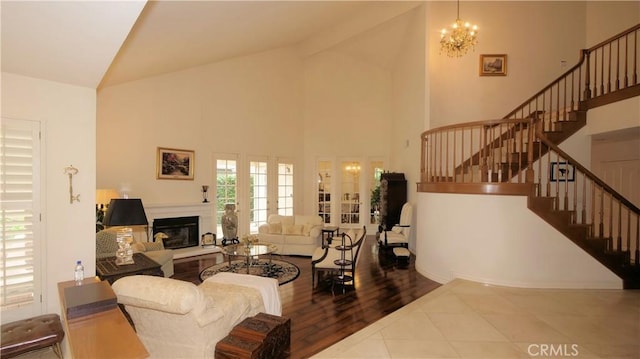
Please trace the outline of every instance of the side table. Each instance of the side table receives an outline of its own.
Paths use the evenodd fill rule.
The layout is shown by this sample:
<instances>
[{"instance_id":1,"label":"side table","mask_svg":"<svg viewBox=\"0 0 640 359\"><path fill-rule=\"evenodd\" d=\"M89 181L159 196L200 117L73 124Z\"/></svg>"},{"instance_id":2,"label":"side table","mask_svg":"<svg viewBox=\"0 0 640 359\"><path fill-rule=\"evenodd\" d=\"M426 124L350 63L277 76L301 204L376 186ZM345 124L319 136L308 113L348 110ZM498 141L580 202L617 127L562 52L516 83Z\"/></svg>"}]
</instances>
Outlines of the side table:
<instances>
[{"instance_id":1,"label":"side table","mask_svg":"<svg viewBox=\"0 0 640 359\"><path fill-rule=\"evenodd\" d=\"M154 261L142 253L134 253L133 256L134 264L116 265L116 257L110 257L98 259L96 261L96 271L99 278L107 281L111 284L120 278L131 275L141 275L164 276L164 274L159 263Z\"/></svg>"},{"instance_id":2,"label":"side table","mask_svg":"<svg viewBox=\"0 0 640 359\"><path fill-rule=\"evenodd\" d=\"M338 232L339 228L340 227L334 226L324 226L321 231L322 231L322 248L324 248L329 245L331 244L333 236ZM325 243L325 239L326 241L326 246Z\"/></svg>"}]
</instances>

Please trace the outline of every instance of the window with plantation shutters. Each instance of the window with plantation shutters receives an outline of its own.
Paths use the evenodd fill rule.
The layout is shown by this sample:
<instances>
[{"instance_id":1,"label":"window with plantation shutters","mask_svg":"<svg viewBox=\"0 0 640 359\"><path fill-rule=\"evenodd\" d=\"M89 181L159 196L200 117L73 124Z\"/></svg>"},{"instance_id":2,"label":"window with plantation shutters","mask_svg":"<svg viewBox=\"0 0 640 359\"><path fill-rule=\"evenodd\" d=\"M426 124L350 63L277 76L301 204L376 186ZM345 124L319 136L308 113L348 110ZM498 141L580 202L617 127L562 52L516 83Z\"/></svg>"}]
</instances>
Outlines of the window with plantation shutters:
<instances>
[{"instance_id":1,"label":"window with plantation shutters","mask_svg":"<svg viewBox=\"0 0 640 359\"><path fill-rule=\"evenodd\" d=\"M35 298L39 303L38 266L37 255L39 228L39 152L39 123L33 121L9 119L2 118L0 136L0 190L1 194L0 219L0 302L2 310L32 306Z\"/></svg>"}]
</instances>

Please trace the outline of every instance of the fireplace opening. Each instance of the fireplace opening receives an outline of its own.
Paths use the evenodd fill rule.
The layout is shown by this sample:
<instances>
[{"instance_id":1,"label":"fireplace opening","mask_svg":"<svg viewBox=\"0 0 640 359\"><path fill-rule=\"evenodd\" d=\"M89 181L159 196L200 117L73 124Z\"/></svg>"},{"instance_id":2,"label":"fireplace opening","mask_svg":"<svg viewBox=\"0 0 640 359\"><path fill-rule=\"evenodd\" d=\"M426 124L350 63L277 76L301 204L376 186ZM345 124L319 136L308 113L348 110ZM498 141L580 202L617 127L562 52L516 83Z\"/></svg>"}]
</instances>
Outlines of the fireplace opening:
<instances>
[{"instance_id":1,"label":"fireplace opening","mask_svg":"<svg viewBox=\"0 0 640 359\"><path fill-rule=\"evenodd\" d=\"M159 232L165 234L162 239L164 247L168 249L174 249L190 247L199 245L199 216L192 216L190 217L181 217L154 219L152 228L154 240Z\"/></svg>"}]
</instances>

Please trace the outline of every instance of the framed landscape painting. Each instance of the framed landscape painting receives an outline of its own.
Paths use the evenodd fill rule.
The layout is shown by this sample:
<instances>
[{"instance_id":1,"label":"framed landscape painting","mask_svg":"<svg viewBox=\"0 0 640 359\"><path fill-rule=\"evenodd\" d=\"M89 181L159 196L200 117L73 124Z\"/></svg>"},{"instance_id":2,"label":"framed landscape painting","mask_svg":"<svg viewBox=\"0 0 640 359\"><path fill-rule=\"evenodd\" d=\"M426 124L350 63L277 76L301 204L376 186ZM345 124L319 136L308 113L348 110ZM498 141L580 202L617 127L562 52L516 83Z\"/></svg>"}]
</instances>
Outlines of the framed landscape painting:
<instances>
[{"instance_id":1,"label":"framed landscape painting","mask_svg":"<svg viewBox=\"0 0 640 359\"><path fill-rule=\"evenodd\" d=\"M480 76L506 76L507 72L507 54L484 54L480 56L480 68L479 72Z\"/></svg>"},{"instance_id":2,"label":"framed landscape painting","mask_svg":"<svg viewBox=\"0 0 640 359\"><path fill-rule=\"evenodd\" d=\"M167 148L163 148L159 147L157 150L157 162L156 166L157 174L157 179L188 180L194 180L194 159L195 153L191 150L187 150Z\"/></svg>"}]
</instances>

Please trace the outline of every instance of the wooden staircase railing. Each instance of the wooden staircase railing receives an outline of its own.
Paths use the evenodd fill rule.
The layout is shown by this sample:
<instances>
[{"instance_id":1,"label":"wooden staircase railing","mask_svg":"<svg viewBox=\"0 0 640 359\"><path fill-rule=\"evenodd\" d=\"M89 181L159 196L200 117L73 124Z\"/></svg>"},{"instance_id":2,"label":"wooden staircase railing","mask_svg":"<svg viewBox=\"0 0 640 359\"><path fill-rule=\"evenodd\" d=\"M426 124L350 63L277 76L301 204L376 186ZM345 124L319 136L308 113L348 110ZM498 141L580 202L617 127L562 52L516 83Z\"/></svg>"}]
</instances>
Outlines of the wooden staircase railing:
<instances>
[{"instance_id":1,"label":"wooden staircase railing","mask_svg":"<svg viewBox=\"0 0 640 359\"><path fill-rule=\"evenodd\" d=\"M503 119L456 124L427 131L422 134L420 192L511 194L528 195L530 208L605 265L623 278L626 287L640 288L639 256L640 225L638 208L556 146L586 125L586 113L588 109L640 95L639 70L640 24L631 28L589 49L583 50L580 62L508 114Z\"/></svg>"},{"instance_id":2,"label":"wooden staircase railing","mask_svg":"<svg viewBox=\"0 0 640 359\"><path fill-rule=\"evenodd\" d=\"M593 47L583 50L580 61L566 72L506 115L504 119L525 118L535 113L544 117L544 131L553 131L559 122L570 120L570 113L585 110L640 95L640 81L639 77L640 65L639 51L640 45L640 23L633 27Z\"/></svg>"},{"instance_id":3,"label":"wooden staircase railing","mask_svg":"<svg viewBox=\"0 0 640 359\"><path fill-rule=\"evenodd\" d=\"M547 150L534 165L536 176L535 190L529 197L529 208L586 251L626 281L625 287L638 286L640 281L632 285L627 281L640 279L640 209L557 146L541 130L541 124L535 134L536 138Z\"/></svg>"}]
</instances>

